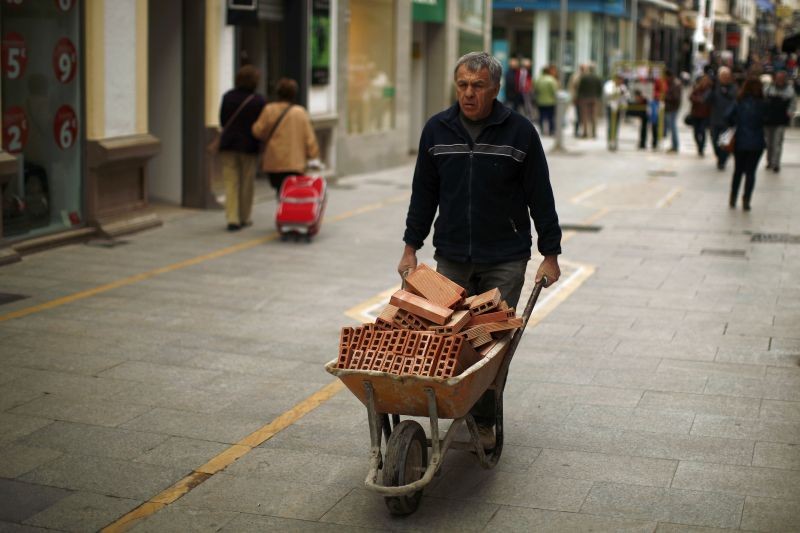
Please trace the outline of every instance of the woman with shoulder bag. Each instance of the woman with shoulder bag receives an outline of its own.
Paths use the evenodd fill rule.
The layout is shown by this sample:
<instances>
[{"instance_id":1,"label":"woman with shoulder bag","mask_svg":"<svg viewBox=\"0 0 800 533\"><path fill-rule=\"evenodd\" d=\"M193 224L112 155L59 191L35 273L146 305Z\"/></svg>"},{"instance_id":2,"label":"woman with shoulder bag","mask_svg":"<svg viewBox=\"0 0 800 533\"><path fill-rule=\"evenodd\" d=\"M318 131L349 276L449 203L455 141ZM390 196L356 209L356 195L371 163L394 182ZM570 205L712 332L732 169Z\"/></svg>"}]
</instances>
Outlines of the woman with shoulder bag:
<instances>
[{"instance_id":1,"label":"woman with shoulder bag","mask_svg":"<svg viewBox=\"0 0 800 533\"><path fill-rule=\"evenodd\" d=\"M278 101L266 105L252 127L253 136L265 142L261 164L262 171L268 173L271 184L279 196L282 183L288 176L304 174L308 161L319 157L319 148L309 116L303 107L294 103L298 88L297 81L286 78L282 78L277 81L276 93Z\"/></svg>"},{"instance_id":2,"label":"woman with shoulder bag","mask_svg":"<svg viewBox=\"0 0 800 533\"><path fill-rule=\"evenodd\" d=\"M219 118L223 128L219 138L219 150L222 166L222 171L225 188L225 212L228 231L234 231L252 225L251 217L254 192L254 183L260 142L252 136L251 129L265 103L265 99L255 92L259 77L257 69L250 65L244 65L237 73L235 80L235 88L227 92L223 97L220 109Z\"/></svg>"},{"instance_id":3,"label":"woman with shoulder bag","mask_svg":"<svg viewBox=\"0 0 800 533\"><path fill-rule=\"evenodd\" d=\"M745 174L745 185L743 195L743 209L748 212L751 207L751 199L755 184L755 175L758 164L765 147L764 129L763 125L766 106L763 95L763 89L761 81L756 77L750 77L745 80L737 96L737 101L730 118L730 123L736 127L733 152L735 163L729 202L731 208L735 207L742 175Z\"/></svg>"}]
</instances>

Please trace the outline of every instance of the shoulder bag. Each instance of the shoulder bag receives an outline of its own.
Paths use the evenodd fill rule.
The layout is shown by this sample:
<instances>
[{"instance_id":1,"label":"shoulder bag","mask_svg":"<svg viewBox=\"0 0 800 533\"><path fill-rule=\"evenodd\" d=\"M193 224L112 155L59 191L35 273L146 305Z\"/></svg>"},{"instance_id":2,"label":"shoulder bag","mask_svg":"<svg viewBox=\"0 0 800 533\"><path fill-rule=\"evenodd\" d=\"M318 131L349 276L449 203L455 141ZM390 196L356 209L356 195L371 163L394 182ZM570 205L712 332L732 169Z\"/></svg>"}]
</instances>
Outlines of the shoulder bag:
<instances>
[{"instance_id":1,"label":"shoulder bag","mask_svg":"<svg viewBox=\"0 0 800 533\"><path fill-rule=\"evenodd\" d=\"M227 129L247 104L254 98L255 94L251 94L242 102L220 131L216 135L206 148L209 154L216 154L219 150L222 136Z\"/></svg>"}]
</instances>

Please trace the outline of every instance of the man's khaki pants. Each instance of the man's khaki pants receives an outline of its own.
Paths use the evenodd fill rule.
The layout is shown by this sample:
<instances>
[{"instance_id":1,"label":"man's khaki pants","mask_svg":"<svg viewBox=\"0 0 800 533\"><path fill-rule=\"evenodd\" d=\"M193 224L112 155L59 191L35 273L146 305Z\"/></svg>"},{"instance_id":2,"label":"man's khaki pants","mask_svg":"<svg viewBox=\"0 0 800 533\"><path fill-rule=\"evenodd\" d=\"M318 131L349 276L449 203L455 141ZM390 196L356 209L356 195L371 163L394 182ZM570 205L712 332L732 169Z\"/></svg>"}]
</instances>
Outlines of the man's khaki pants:
<instances>
[{"instance_id":1,"label":"man's khaki pants","mask_svg":"<svg viewBox=\"0 0 800 533\"><path fill-rule=\"evenodd\" d=\"M254 184L258 155L231 151L224 151L220 153L222 165L222 171L226 195L225 208L227 223L239 225L250 224L254 193Z\"/></svg>"}]
</instances>

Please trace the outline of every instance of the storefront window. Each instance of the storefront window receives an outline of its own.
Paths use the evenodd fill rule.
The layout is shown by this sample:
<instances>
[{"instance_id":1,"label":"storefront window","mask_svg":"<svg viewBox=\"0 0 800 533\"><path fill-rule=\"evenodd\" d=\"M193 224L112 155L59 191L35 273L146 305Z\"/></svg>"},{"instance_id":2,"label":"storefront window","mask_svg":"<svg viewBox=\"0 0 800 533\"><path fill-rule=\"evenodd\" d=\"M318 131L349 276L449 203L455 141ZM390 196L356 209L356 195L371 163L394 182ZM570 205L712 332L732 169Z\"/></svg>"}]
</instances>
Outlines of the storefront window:
<instances>
[{"instance_id":1,"label":"storefront window","mask_svg":"<svg viewBox=\"0 0 800 533\"><path fill-rule=\"evenodd\" d=\"M82 224L81 177L82 157L81 91L80 6L78 0L12 0L3 2L0 8L0 33L2 37L2 139L4 150L17 156L20 164L17 179L4 186L2 193L3 237L32 236Z\"/></svg>"},{"instance_id":2,"label":"storefront window","mask_svg":"<svg viewBox=\"0 0 800 533\"><path fill-rule=\"evenodd\" d=\"M395 122L395 55L394 0L351 0L350 5L348 88L348 116L347 127L348 133L355 134L371 133L393 129Z\"/></svg>"},{"instance_id":3,"label":"storefront window","mask_svg":"<svg viewBox=\"0 0 800 533\"><path fill-rule=\"evenodd\" d=\"M484 0L459 0L459 21L461 25L475 30L482 33L484 20Z\"/></svg>"}]
</instances>

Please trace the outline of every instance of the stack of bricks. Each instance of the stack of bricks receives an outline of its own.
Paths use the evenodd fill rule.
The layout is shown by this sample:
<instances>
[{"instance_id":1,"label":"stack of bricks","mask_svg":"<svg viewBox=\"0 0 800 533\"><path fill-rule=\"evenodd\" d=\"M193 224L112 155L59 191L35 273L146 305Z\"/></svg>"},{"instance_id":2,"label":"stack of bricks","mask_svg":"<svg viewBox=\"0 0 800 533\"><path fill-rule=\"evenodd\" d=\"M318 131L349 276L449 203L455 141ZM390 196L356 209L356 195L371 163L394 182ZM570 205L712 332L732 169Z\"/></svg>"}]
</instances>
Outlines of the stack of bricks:
<instances>
[{"instance_id":1,"label":"stack of bricks","mask_svg":"<svg viewBox=\"0 0 800 533\"><path fill-rule=\"evenodd\" d=\"M515 316L515 311L502 301L499 290L495 289L467 298L465 289L423 264L406 278L406 288L393 294L388 305L383 309L374 324L342 328L337 368L345 369L378 371L399 375L409 375L448 378L458 375L488 354L499 338L521 327L524 320Z\"/></svg>"}]
</instances>

